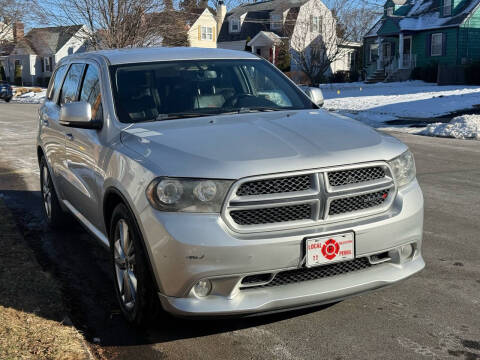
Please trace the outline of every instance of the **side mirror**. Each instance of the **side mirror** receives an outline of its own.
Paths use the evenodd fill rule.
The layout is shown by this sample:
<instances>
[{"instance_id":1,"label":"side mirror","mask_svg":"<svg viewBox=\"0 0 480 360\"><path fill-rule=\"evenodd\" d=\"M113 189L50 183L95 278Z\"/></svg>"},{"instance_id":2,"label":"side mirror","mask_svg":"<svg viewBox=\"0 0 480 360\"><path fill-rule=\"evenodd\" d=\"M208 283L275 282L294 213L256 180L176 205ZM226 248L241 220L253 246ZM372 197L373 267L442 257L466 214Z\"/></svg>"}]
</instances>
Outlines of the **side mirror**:
<instances>
[{"instance_id":1,"label":"side mirror","mask_svg":"<svg viewBox=\"0 0 480 360\"><path fill-rule=\"evenodd\" d=\"M92 115L91 106L88 102L84 101L77 102L73 102L61 105L60 114L60 124L70 127L84 128L89 129L98 129L102 126L101 122L95 121L92 120Z\"/></svg>"},{"instance_id":2,"label":"side mirror","mask_svg":"<svg viewBox=\"0 0 480 360\"><path fill-rule=\"evenodd\" d=\"M302 89L305 93L311 100L314 104L320 107L322 107L324 103L324 98L321 89L314 87L302 87Z\"/></svg>"}]
</instances>

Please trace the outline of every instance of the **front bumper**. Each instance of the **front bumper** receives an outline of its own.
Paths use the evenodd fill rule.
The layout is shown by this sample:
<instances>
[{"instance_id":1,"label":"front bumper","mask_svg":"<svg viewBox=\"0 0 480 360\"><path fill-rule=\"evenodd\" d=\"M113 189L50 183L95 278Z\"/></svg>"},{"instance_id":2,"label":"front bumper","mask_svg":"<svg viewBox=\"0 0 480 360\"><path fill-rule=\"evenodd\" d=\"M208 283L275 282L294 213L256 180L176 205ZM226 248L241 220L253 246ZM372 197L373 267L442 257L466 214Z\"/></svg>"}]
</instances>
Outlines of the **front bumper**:
<instances>
[{"instance_id":1,"label":"front bumper","mask_svg":"<svg viewBox=\"0 0 480 360\"><path fill-rule=\"evenodd\" d=\"M229 230L218 214L164 213L148 207L141 213L140 224L157 282L160 300L167 311L182 316L200 316L246 314L275 311L332 302L394 283L415 274L425 266L421 253L423 222L423 198L419 184L415 181L400 190L390 210L376 216L308 228L257 234L237 234ZM397 248L405 244L415 244L416 250L414 256L402 263L390 261L366 269L326 278L266 288L240 289L241 279L247 275L281 271L298 268L303 258L304 238L308 237L349 231L356 232L356 257L366 257ZM213 287L212 294L203 298L197 297L191 289L200 279L212 279Z\"/></svg>"}]
</instances>

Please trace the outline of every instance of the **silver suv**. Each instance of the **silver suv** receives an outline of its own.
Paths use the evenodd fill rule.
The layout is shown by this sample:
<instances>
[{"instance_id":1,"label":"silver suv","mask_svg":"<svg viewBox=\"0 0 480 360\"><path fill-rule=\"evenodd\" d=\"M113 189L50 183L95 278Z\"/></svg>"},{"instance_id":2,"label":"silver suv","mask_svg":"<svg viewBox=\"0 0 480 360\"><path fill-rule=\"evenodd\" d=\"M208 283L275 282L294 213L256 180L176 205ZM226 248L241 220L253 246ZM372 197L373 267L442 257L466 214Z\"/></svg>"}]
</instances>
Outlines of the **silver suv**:
<instances>
[{"instance_id":1,"label":"silver suv","mask_svg":"<svg viewBox=\"0 0 480 360\"><path fill-rule=\"evenodd\" d=\"M320 89L306 89L309 97L271 64L249 53L216 49L164 48L102 51L69 56L58 64L49 86L46 100L41 108L37 150L41 173L41 185L46 216L51 227L66 224L66 213L72 214L87 230L110 250L116 293L122 311L128 320L136 324L143 323L160 309L182 316L212 316L271 312L332 302L397 282L419 272L425 265L421 253L423 218L423 196L415 177L415 167L412 155L403 143L358 122L320 109L322 101Z\"/></svg>"}]
</instances>

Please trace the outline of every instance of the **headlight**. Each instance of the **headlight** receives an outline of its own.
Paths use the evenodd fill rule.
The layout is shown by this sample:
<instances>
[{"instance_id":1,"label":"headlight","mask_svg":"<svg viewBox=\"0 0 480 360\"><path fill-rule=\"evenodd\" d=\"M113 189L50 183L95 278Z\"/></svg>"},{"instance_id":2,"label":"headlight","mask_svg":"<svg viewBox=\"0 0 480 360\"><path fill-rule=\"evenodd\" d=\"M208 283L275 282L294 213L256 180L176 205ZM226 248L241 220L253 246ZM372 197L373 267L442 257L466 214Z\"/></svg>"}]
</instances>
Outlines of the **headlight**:
<instances>
[{"instance_id":1,"label":"headlight","mask_svg":"<svg viewBox=\"0 0 480 360\"><path fill-rule=\"evenodd\" d=\"M192 179L184 178L170 178L164 177L153 180L148 187L146 193L148 199L151 205L155 208L162 211L199 212L211 212L220 213L224 200L233 181L229 180Z\"/></svg>"},{"instance_id":2,"label":"headlight","mask_svg":"<svg viewBox=\"0 0 480 360\"><path fill-rule=\"evenodd\" d=\"M413 154L408 150L398 157L390 161L389 164L392 167L393 175L397 183L398 187L404 186L414 180L416 175L416 171L414 159Z\"/></svg>"}]
</instances>

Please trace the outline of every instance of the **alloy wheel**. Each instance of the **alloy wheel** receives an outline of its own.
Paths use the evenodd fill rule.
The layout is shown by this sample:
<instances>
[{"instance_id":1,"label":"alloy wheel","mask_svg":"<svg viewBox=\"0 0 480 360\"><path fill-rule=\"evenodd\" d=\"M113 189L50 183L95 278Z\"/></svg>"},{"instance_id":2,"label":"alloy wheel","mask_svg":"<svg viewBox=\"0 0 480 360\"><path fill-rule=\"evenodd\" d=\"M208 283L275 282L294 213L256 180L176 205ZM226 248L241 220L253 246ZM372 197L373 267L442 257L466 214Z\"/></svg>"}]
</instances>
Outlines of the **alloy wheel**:
<instances>
[{"instance_id":1,"label":"alloy wheel","mask_svg":"<svg viewBox=\"0 0 480 360\"><path fill-rule=\"evenodd\" d=\"M51 217L52 211L52 190L51 181L48 170L47 166L43 166L42 169L42 193L45 211L47 216L50 220Z\"/></svg>"},{"instance_id":2,"label":"alloy wheel","mask_svg":"<svg viewBox=\"0 0 480 360\"><path fill-rule=\"evenodd\" d=\"M116 224L114 246L114 256L116 275L116 279L118 288L122 302L125 308L130 311L134 308L136 302L137 290L137 279L135 271L135 252L133 240L127 223L124 219L120 219Z\"/></svg>"}]
</instances>

